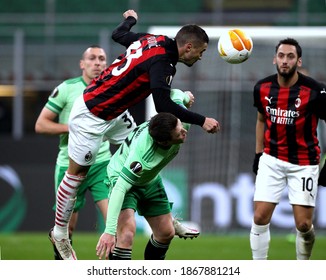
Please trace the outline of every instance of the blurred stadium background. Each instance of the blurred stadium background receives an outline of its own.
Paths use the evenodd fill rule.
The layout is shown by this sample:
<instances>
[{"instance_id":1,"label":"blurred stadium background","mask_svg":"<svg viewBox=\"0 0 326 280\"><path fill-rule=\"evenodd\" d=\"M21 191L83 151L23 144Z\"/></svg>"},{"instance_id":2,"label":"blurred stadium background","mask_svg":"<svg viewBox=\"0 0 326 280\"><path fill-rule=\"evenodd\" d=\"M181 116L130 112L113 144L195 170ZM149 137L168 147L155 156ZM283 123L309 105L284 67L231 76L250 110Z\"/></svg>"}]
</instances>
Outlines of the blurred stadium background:
<instances>
[{"instance_id":1,"label":"blurred stadium background","mask_svg":"<svg viewBox=\"0 0 326 280\"><path fill-rule=\"evenodd\" d=\"M315 78L326 83L326 36L326 13L325 0L275 0L271 1L259 0L187 0L168 0L162 1L144 0L94 1L74 0L0 0L0 203L0 232L31 231L46 231L52 226L54 217L51 208L54 200L53 173L59 138L34 135L34 124L51 91L64 79L80 75L79 64L80 55L87 46L98 43L108 51L108 63L124 50L110 39L113 28L122 21L122 13L131 7L139 13L139 20L133 31L146 31L153 27L167 27L165 32L170 32L168 26L181 26L188 23L195 23L209 28L220 27L287 27L289 37L297 34L297 28L301 27L324 31L324 36L311 37L310 29L297 38L303 47L303 66ZM208 135L197 127L192 127L186 144L176 159L163 173L176 212L182 219L198 223L203 233L212 234L234 232L248 232L251 222L254 179L251 167L255 150L255 129L256 111L253 107L252 89L256 80L276 71L272 63L275 46L279 39L277 30L263 38L256 38L253 33L254 48L251 58L242 65L230 65L219 58L216 49L218 34L211 37L210 45L201 62L190 68L180 64L172 86L185 90L190 90L197 96L193 110L213 117L220 121L223 130L217 135ZM273 219L274 230L290 233L294 226L291 211L285 195ZM89 196L88 202L79 219L78 230L91 231L98 227L93 204ZM320 189L314 227L321 232L326 231L326 192ZM144 121L147 104L143 102L131 110L138 123ZM145 230L140 219L139 230Z\"/></svg>"}]
</instances>

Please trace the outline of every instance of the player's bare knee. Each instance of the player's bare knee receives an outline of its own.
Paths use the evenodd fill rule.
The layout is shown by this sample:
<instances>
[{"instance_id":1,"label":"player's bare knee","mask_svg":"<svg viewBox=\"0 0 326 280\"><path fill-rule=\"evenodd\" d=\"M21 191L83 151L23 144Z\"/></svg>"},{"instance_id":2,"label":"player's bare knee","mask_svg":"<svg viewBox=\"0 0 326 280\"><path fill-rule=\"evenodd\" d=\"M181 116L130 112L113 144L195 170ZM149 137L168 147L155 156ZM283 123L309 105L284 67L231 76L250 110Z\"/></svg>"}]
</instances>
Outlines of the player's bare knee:
<instances>
[{"instance_id":1,"label":"player's bare knee","mask_svg":"<svg viewBox=\"0 0 326 280\"><path fill-rule=\"evenodd\" d=\"M119 246L117 247L129 248L133 247L132 246L135 234L133 231L129 230L124 230L118 237L118 242Z\"/></svg>"},{"instance_id":2,"label":"player's bare knee","mask_svg":"<svg viewBox=\"0 0 326 280\"><path fill-rule=\"evenodd\" d=\"M265 216L259 213L255 213L254 218L254 223L257 225L261 226L266 225L270 222L268 218Z\"/></svg>"},{"instance_id":3,"label":"player's bare knee","mask_svg":"<svg viewBox=\"0 0 326 280\"><path fill-rule=\"evenodd\" d=\"M308 232L311 228L312 227L312 223L309 221L304 221L297 223L297 230L303 233L304 233Z\"/></svg>"}]
</instances>

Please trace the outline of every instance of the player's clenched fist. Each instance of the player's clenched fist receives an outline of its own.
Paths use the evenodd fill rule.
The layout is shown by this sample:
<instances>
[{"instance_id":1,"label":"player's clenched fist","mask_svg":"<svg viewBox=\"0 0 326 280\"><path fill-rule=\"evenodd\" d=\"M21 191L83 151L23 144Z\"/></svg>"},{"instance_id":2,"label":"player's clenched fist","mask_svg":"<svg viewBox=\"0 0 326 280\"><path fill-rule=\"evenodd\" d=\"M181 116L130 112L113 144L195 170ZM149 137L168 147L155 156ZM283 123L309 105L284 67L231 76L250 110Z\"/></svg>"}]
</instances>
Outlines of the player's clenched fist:
<instances>
[{"instance_id":1,"label":"player's clenched fist","mask_svg":"<svg viewBox=\"0 0 326 280\"><path fill-rule=\"evenodd\" d=\"M220 126L218 121L212 118L210 118L206 117L203 126L202 126L205 131L209 133L216 133L220 130Z\"/></svg>"},{"instance_id":2,"label":"player's clenched fist","mask_svg":"<svg viewBox=\"0 0 326 280\"><path fill-rule=\"evenodd\" d=\"M138 17L137 13L133 10L127 10L127 11L123 13L123 17L126 18L128 18L130 16L134 17L137 21Z\"/></svg>"}]
</instances>

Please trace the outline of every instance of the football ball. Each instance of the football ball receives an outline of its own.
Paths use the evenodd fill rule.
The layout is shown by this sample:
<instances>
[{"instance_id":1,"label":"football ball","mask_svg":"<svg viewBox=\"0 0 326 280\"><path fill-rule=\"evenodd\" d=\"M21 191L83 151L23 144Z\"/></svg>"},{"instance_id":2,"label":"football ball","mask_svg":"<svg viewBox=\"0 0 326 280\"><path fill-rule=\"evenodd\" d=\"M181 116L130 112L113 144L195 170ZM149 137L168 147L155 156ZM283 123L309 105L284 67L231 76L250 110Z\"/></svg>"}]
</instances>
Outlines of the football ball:
<instances>
[{"instance_id":1,"label":"football ball","mask_svg":"<svg viewBox=\"0 0 326 280\"><path fill-rule=\"evenodd\" d=\"M250 36L248 36L245 32L240 29L233 29L221 34L218 42L218 46L217 46L220 57L229 63L234 64L238 64L243 62L247 60L250 56L252 52L253 48L253 42Z\"/></svg>"}]
</instances>

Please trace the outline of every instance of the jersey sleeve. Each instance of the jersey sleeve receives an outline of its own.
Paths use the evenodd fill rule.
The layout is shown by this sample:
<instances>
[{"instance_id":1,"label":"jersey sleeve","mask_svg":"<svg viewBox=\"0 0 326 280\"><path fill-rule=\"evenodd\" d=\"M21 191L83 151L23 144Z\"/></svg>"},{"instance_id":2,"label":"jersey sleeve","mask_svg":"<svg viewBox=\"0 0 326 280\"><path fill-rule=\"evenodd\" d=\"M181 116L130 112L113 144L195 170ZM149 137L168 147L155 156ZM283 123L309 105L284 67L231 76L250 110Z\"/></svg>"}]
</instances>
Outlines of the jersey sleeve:
<instances>
[{"instance_id":1,"label":"jersey sleeve","mask_svg":"<svg viewBox=\"0 0 326 280\"><path fill-rule=\"evenodd\" d=\"M196 125L203 126L204 122L205 122L205 118L203 115L193 112L189 111L183 107L182 107L174 102L172 100L170 96L170 91L166 92L165 90L159 89L153 89L152 92L153 99L155 106L156 111L159 112L168 112L173 114L183 122Z\"/></svg>"},{"instance_id":2,"label":"jersey sleeve","mask_svg":"<svg viewBox=\"0 0 326 280\"><path fill-rule=\"evenodd\" d=\"M326 85L324 84L320 84L320 87L318 91L317 96L315 103L315 111L317 115L320 119L326 120Z\"/></svg>"},{"instance_id":3,"label":"jersey sleeve","mask_svg":"<svg viewBox=\"0 0 326 280\"><path fill-rule=\"evenodd\" d=\"M127 182L121 177L119 177L115 185L112 190L109 200L108 209L108 213L110 213L107 217L106 223L106 227L104 232L112 235L116 235L117 225L119 216L122 206L126 192L133 186Z\"/></svg>"},{"instance_id":4,"label":"jersey sleeve","mask_svg":"<svg viewBox=\"0 0 326 280\"><path fill-rule=\"evenodd\" d=\"M260 113L264 114L264 109L261 102L260 97L260 85L257 83L254 87L253 93L253 97L254 101L253 106L257 108L257 109Z\"/></svg>"},{"instance_id":5,"label":"jersey sleeve","mask_svg":"<svg viewBox=\"0 0 326 280\"><path fill-rule=\"evenodd\" d=\"M62 83L54 89L50 95L46 104L45 105L46 108L59 115L64 107L66 102L66 87L64 83Z\"/></svg>"},{"instance_id":6,"label":"jersey sleeve","mask_svg":"<svg viewBox=\"0 0 326 280\"><path fill-rule=\"evenodd\" d=\"M189 103L190 99L189 95L183 91L178 89L171 89L170 94L171 99L172 99L176 104L181 105L184 107Z\"/></svg>"},{"instance_id":7,"label":"jersey sleeve","mask_svg":"<svg viewBox=\"0 0 326 280\"><path fill-rule=\"evenodd\" d=\"M133 26L137 23L137 21L134 17L130 16L123 21L123 22L118 25L116 29L112 31L112 36L111 36L114 41L126 47L127 47L133 42L137 40L141 37L145 35L147 33L135 33L130 31Z\"/></svg>"},{"instance_id":8,"label":"jersey sleeve","mask_svg":"<svg viewBox=\"0 0 326 280\"><path fill-rule=\"evenodd\" d=\"M178 89L172 89L170 93L170 96L173 101L177 104L181 106L186 109L187 109L186 105L189 103L190 99L189 95L183 91ZM188 130L189 130L191 125L187 123L183 122L183 127Z\"/></svg>"}]
</instances>

